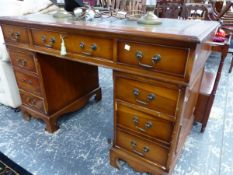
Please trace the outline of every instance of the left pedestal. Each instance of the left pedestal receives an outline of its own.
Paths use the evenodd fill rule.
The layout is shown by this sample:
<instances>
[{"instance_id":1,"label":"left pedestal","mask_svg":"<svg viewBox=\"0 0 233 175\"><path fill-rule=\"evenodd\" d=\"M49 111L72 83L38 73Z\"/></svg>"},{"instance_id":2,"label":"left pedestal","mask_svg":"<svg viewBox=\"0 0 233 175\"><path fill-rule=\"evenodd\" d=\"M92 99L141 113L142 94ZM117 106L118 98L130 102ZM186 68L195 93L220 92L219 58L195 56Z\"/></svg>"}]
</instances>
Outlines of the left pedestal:
<instances>
[{"instance_id":1,"label":"left pedestal","mask_svg":"<svg viewBox=\"0 0 233 175\"><path fill-rule=\"evenodd\" d=\"M8 46L8 50L10 55L22 101L22 105L21 108L25 119L29 119L32 117L42 119L45 123L47 132L53 132L58 129L57 122L58 118L62 116L63 114L77 110L84 106L88 101L91 96L95 95L97 100L101 100L101 90L99 86L98 73L98 67L70 61L52 56L36 53Z\"/></svg>"}]
</instances>

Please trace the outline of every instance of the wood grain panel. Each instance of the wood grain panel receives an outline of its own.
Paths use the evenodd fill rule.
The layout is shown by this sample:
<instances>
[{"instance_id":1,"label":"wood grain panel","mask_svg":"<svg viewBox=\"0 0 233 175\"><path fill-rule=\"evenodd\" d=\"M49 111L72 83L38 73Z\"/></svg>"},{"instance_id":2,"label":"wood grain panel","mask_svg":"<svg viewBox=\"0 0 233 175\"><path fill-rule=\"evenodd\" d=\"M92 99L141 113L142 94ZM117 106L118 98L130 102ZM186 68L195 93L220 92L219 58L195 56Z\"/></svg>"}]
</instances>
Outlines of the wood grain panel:
<instances>
[{"instance_id":1,"label":"wood grain panel","mask_svg":"<svg viewBox=\"0 0 233 175\"><path fill-rule=\"evenodd\" d=\"M36 57L40 66L40 73L43 78L43 82L48 103L49 114L53 113L61 109L95 89L99 87L98 72L98 67L85 64L83 64L62 59L58 61L56 57L41 54L37 54Z\"/></svg>"}]
</instances>

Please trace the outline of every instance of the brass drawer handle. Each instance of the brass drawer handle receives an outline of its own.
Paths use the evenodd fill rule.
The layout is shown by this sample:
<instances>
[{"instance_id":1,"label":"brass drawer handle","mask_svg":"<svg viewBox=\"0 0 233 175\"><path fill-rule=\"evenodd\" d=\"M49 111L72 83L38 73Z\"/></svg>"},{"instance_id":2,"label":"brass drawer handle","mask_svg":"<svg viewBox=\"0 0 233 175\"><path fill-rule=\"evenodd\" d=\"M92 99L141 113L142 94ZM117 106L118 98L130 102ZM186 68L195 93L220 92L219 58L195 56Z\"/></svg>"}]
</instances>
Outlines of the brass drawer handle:
<instances>
[{"instance_id":1,"label":"brass drawer handle","mask_svg":"<svg viewBox=\"0 0 233 175\"><path fill-rule=\"evenodd\" d=\"M32 80L28 80L24 79L21 81L24 82L24 83L32 85Z\"/></svg>"},{"instance_id":2,"label":"brass drawer handle","mask_svg":"<svg viewBox=\"0 0 233 175\"><path fill-rule=\"evenodd\" d=\"M56 41L55 37L51 37L49 40L49 44L46 44L46 42L47 40L45 35L43 35L42 37L41 35L41 40L45 47L49 48L53 48Z\"/></svg>"},{"instance_id":3,"label":"brass drawer handle","mask_svg":"<svg viewBox=\"0 0 233 175\"><path fill-rule=\"evenodd\" d=\"M15 41L19 41L20 39L20 33L18 32L11 32L10 35L11 40Z\"/></svg>"},{"instance_id":4,"label":"brass drawer handle","mask_svg":"<svg viewBox=\"0 0 233 175\"><path fill-rule=\"evenodd\" d=\"M133 152L142 157L144 157L146 153L148 153L150 151L149 147L145 146L143 147L142 152L141 152L136 149L137 145L136 141L131 141L130 144L131 144L132 152Z\"/></svg>"},{"instance_id":5,"label":"brass drawer handle","mask_svg":"<svg viewBox=\"0 0 233 175\"><path fill-rule=\"evenodd\" d=\"M87 56L92 56L92 53L90 52L80 52L83 54Z\"/></svg>"},{"instance_id":6,"label":"brass drawer handle","mask_svg":"<svg viewBox=\"0 0 233 175\"><path fill-rule=\"evenodd\" d=\"M90 51L87 52L83 51L81 53L87 56L92 56L94 50L95 52L97 50L97 46L94 42L90 47ZM83 49L85 48L85 43L84 42L80 42L80 48Z\"/></svg>"},{"instance_id":7,"label":"brass drawer handle","mask_svg":"<svg viewBox=\"0 0 233 175\"><path fill-rule=\"evenodd\" d=\"M147 121L144 126L144 128L142 128L138 126L139 124L139 120L137 116L134 116L133 121L134 124L136 129L142 132L147 132L147 130L153 127L153 123L151 121Z\"/></svg>"},{"instance_id":8,"label":"brass drawer handle","mask_svg":"<svg viewBox=\"0 0 233 175\"><path fill-rule=\"evenodd\" d=\"M137 62L138 60L138 65L145 68L153 68L155 64L159 62L161 60L161 56L158 54L154 55L151 59L152 63L152 65L149 65L141 63L141 61L143 57L143 53L141 51L137 51L135 57L136 55Z\"/></svg>"},{"instance_id":9,"label":"brass drawer handle","mask_svg":"<svg viewBox=\"0 0 233 175\"><path fill-rule=\"evenodd\" d=\"M85 43L84 42L80 42L80 48L83 49L85 48Z\"/></svg>"},{"instance_id":10,"label":"brass drawer handle","mask_svg":"<svg viewBox=\"0 0 233 175\"><path fill-rule=\"evenodd\" d=\"M140 90L136 88L134 88L133 91L133 93L135 97L136 102L137 102L144 105L149 105L149 103L153 101L155 98L156 97L154 93L152 93L148 94L146 101L143 101L138 98L138 97L140 94Z\"/></svg>"},{"instance_id":11,"label":"brass drawer handle","mask_svg":"<svg viewBox=\"0 0 233 175\"><path fill-rule=\"evenodd\" d=\"M19 59L16 59L18 66L23 67L24 67L28 64L27 63L24 59L17 58Z\"/></svg>"}]
</instances>

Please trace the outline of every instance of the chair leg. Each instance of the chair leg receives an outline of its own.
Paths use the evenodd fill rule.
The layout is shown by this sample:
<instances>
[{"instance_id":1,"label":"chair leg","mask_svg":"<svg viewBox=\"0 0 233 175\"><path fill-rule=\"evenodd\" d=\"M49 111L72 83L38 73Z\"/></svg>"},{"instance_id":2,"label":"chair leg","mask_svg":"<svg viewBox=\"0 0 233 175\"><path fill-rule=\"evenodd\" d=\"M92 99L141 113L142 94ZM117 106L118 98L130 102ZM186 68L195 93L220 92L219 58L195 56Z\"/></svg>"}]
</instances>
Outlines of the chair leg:
<instances>
[{"instance_id":1,"label":"chair leg","mask_svg":"<svg viewBox=\"0 0 233 175\"><path fill-rule=\"evenodd\" d=\"M233 55L232 53L231 65L230 66L229 73L233 72L232 71L233 65Z\"/></svg>"}]
</instances>

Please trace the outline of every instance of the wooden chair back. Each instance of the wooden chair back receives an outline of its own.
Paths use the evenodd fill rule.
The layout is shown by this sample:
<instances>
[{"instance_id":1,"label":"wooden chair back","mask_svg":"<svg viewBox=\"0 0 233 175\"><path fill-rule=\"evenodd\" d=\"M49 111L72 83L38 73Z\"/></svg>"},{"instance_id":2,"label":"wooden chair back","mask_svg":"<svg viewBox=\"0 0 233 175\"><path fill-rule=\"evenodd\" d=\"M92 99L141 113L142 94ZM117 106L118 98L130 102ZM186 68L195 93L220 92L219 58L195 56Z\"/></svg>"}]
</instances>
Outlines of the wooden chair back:
<instances>
[{"instance_id":1,"label":"wooden chair back","mask_svg":"<svg viewBox=\"0 0 233 175\"><path fill-rule=\"evenodd\" d=\"M207 20L211 20L210 15L212 12L213 14L213 9L211 4L195 3L187 3L185 4L184 4L182 12L182 15L181 15L183 19L194 19Z\"/></svg>"},{"instance_id":2,"label":"wooden chair back","mask_svg":"<svg viewBox=\"0 0 233 175\"><path fill-rule=\"evenodd\" d=\"M158 3L155 10L155 14L159 17L162 18L173 18L175 19L180 18L183 6L182 4L178 3Z\"/></svg>"},{"instance_id":3,"label":"wooden chair back","mask_svg":"<svg viewBox=\"0 0 233 175\"><path fill-rule=\"evenodd\" d=\"M138 11L136 10L145 11L146 9L146 0L97 0L97 6L100 6L110 8L113 10L119 11L118 10L130 12L128 11Z\"/></svg>"},{"instance_id":4,"label":"wooden chair back","mask_svg":"<svg viewBox=\"0 0 233 175\"><path fill-rule=\"evenodd\" d=\"M225 7L225 9L224 7L221 13L220 13L218 17L222 22L223 26L231 26L233 29L233 11L230 10L233 10L233 9L230 8L233 8L233 2L228 2Z\"/></svg>"},{"instance_id":5,"label":"wooden chair back","mask_svg":"<svg viewBox=\"0 0 233 175\"><path fill-rule=\"evenodd\" d=\"M170 4L174 3L175 4L184 4L184 0L157 0L157 4Z\"/></svg>"},{"instance_id":6,"label":"wooden chair back","mask_svg":"<svg viewBox=\"0 0 233 175\"><path fill-rule=\"evenodd\" d=\"M158 17L163 18L179 18L181 14L182 10L182 7L184 3L184 0L157 0L156 8L155 9L155 13Z\"/></svg>"}]
</instances>

